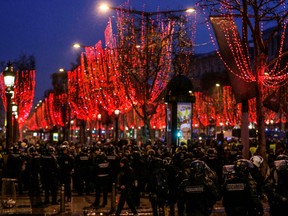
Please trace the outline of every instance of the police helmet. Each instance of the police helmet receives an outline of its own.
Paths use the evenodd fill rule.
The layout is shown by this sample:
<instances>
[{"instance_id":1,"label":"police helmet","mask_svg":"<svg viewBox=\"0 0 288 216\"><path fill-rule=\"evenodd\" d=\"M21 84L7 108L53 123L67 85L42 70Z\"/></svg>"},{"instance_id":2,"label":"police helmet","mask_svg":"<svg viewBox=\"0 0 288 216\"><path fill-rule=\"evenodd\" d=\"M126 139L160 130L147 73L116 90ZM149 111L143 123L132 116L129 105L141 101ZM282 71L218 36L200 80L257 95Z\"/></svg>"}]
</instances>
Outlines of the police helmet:
<instances>
[{"instance_id":1,"label":"police helmet","mask_svg":"<svg viewBox=\"0 0 288 216\"><path fill-rule=\"evenodd\" d=\"M193 161L190 165L191 174L192 173L204 173L206 166L205 162L201 160L197 160Z\"/></svg>"},{"instance_id":2,"label":"police helmet","mask_svg":"<svg viewBox=\"0 0 288 216\"><path fill-rule=\"evenodd\" d=\"M129 161L127 157L123 157L122 159L121 157L120 164L121 162L124 166L125 167L129 166Z\"/></svg>"},{"instance_id":3,"label":"police helmet","mask_svg":"<svg viewBox=\"0 0 288 216\"><path fill-rule=\"evenodd\" d=\"M244 159L239 159L235 162L234 166L235 174L238 175L244 176L249 174L250 169L253 168L253 164L250 160Z\"/></svg>"},{"instance_id":4,"label":"police helmet","mask_svg":"<svg viewBox=\"0 0 288 216\"><path fill-rule=\"evenodd\" d=\"M15 146L11 147L12 153L15 154L19 153L19 146L17 145L13 145Z\"/></svg>"},{"instance_id":5,"label":"police helmet","mask_svg":"<svg viewBox=\"0 0 288 216\"><path fill-rule=\"evenodd\" d=\"M284 154L281 154L277 156L276 159L277 160L288 160L288 156Z\"/></svg>"},{"instance_id":6,"label":"police helmet","mask_svg":"<svg viewBox=\"0 0 288 216\"><path fill-rule=\"evenodd\" d=\"M81 150L82 153L88 153L88 148L86 147L82 147Z\"/></svg>"},{"instance_id":7,"label":"police helmet","mask_svg":"<svg viewBox=\"0 0 288 216\"><path fill-rule=\"evenodd\" d=\"M36 152L36 148L34 146L30 146L27 150L29 154L32 154Z\"/></svg>"},{"instance_id":8,"label":"police helmet","mask_svg":"<svg viewBox=\"0 0 288 216\"><path fill-rule=\"evenodd\" d=\"M259 168L263 162L264 160L261 156L257 155L255 155L251 157L250 160L253 164L254 165Z\"/></svg>"},{"instance_id":9,"label":"police helmet","mask_svg":"<svg viewBox=\"0 0 288 216\"><path fill-rule=\"evenodd\" d=\"M275 160L274 163L275 167L278 172L283 172L288 170L288 160Z\"/></svg>"},{"instance_id":10,"label":"police helmet","mask_svg":"<svg viewBox=\"0 0 288 216\"><path fill-rule=\"evenodd\" d=\"M56 153L56 151L54 147L53 146L49 146L47 150L48 150L48 153L52 154Z\"/></svg>"}]
</instances>

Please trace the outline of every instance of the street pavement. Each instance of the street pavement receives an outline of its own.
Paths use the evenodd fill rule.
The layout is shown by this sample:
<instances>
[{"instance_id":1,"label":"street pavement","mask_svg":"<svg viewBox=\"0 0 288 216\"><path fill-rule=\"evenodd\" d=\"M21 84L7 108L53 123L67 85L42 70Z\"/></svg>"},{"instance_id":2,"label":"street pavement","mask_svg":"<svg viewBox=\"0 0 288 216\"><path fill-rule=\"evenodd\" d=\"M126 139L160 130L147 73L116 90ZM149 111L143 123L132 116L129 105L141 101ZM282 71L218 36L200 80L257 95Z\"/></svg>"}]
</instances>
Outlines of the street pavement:
<instances>
[{"instance_id":1,"label":"street pavement","mask_svg":"<svg viewBox=\"0 0 288 216\"><path fill-rule=\"evenodd\" d=\"M96 216L115 215L115 212L111 212L111 203L109 198L108 203L104 208L95 209L90 207L94 200L94 194L85 196L86 195L79 196L74 192L72 196L71 202L66 202L64 206L60 201L58 205L46 205L42 204L44 197L43 195L39 197L29 197L28 194L21 195L17 195L16 201L16 205L12 208L4 208L1 205L0 211L0 215L6 216L11 215L40 215L47 216L51 215L84 216ZM139 216L149 215L153 215L151 206L147 194L144 194L141 198L141 204L138 209ZM221 204L221 200L215 204L213 211L212 216L222 216L226 215L223 207ZM126 204L122 211L121 215L133 215ZM269 215L268 211L269 209L266 203L265 205L264 203L265 215ZM176 216L177 216L177 209L176 211ZM170 214L165 214L167 216ZM110 193L109 196L110 199Z\"/></svg>"}]
</instances>

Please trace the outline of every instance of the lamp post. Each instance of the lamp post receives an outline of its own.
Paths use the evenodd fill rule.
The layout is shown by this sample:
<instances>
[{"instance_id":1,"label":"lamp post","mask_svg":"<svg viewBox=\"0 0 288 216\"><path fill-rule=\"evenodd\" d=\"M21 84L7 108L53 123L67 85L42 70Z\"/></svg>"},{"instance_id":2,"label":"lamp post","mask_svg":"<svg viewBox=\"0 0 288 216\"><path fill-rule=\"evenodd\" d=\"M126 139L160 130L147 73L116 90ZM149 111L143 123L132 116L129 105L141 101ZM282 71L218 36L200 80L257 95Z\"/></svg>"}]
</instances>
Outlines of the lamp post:
<instances>
[{"instance_id":1,"label":"lamp post","mask_svg":"<svg viewBox=\"0 0 288 216\"><path fill-rule=\"evenodd\" d=\"M97 116L98 122L98 129L99 141L101 138L101 115L100 112Z\"/></svg>"},{"instance_id":2,"label":"lamp post","mask_svg":"<svg viewBox=\"0 0 288 216\"><path fill-rule=\"evenodd\" d=\"M18 116L17 110L18 112L18 108L17 104L13 103L12 106L13 123L13 143L16 143L18 140L18 124L17 120Z\"/></svg>"},{"instance_id":3,"label":"lamp post","mask_svg":"<svg viewBox=\"0 0 288 216\"><path fill-rule=\"evenodd\" d=\"M6 117L7 122L6 125L6 149L8 150L12 145L12 135L13 137L12 130L12 99L14 87L15 77L15 73L13 72L13 68L11 63L9 62L7 65L3 74L4 78L4 84L6 88L5 93L7 102Z\"/></svg>"},{"instance_id":4,"label":"lamp post","mask_svg":"<svg viewBox=\"0 0 288 216\"><path fill-rule=\"evenodd\" d=\"M63 140L65 140L69 142L70 144L70 133L71 111L69 106L68 95L68 85L67 70L63 69L65 68L60 68L59 70L59 74L57 73L59 80L57 85L60 86L58 85L62 86L61 92L58 93L64 93L65 97L64 102L64 107L63 105L61 111L62 113L62 117L64 124L62 131L63 131Z\"/></svg>"},{"instance_id":5,"label":"lamp post","mask_svg":"<svg viewBox=\"0 0 288 216\"><path fill-rule=\"evenodd\" d=\"M120 112L117 108L114 112L115 116L115 141L118 142L119 134L119 116Z\"/></svg>"}]
</instances>

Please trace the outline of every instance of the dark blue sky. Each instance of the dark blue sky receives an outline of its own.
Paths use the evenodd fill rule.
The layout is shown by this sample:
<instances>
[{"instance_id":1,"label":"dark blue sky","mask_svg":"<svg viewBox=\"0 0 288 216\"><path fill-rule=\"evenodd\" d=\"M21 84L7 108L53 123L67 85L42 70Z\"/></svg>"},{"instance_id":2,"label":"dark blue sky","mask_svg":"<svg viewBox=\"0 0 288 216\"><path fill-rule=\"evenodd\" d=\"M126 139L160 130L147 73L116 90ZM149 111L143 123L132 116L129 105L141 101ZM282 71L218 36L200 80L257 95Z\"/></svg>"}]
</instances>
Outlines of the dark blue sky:
<instances>
[{"instance_id":1,"label":"dark blue sky","mask_svg":"<svg viewBox=\"0 0 288 216\"><path fill-rule=\"evenodd\" d=\"M71 69L71 63L75 61L78 51L73 50L72 45L75 41L87 45L95 44L98 40L103 39L104 31L109 17L116 13L112 11L107 14L100 13L97 7L103 1L95 0L0 0L0 27L1 31L0 38L0 61L5 61L17 59L21 54L34 55L36 59L36 87L35 100L37 101L44 98L44 91L51 88L51 74L58 71L59 68ZM145 4L145 11L170 10L174 10L192 7L196 1L190 0L183 0L179 1L173 0L131 0L131 5L138 10L142 10ZM199 35L196 39L196 43L206 43L209 39L208 31L202 30L206 27L203 25L199 27ZM125 2L124 0L110 0L109 3L116 7ZM206 50L206 46L201 46L196 49L197 53Z\"/></svg>"}]
</instances>

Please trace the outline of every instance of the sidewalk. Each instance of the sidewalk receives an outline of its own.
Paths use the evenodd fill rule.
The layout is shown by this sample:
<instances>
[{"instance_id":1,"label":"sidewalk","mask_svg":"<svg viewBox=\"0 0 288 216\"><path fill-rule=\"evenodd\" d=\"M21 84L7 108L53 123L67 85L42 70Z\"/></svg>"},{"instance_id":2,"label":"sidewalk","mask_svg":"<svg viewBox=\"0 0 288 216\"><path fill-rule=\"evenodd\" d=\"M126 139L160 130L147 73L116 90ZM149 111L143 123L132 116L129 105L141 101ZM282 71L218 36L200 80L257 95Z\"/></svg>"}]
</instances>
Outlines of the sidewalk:
<instances>
[{"instance_id":1,"label":"sidewalk","mask_svg":"<svg viewBox=\"0 0 288 216\"><path fill-rule=\"evenodd\" d=\"M16 204L13 208L6 208L0 207L0 216L15 215L43 215L47 216L52 215L65 215L78 216L91 215L89 216L96 215L114 215L110 214L111 210L111 203L109 198L108 203L104 208L95 209L90 207L94 200L95 199L94 194L88 196L82 195L84 196L79 196L74 192L72 196L71 202L66 202L64 211L62 211L60 204L56 205L50 205L41 204L45 197L43 196L36 198L30 198L27 194L23 195L17 195ZM142 197L141 200L141 205L138 209L139 215L152 215L152 211L148 197ZM127 215L130 211L126 205L122 211L122 215ZM110 194L107 196L110 197Z\"/></svg>"},{"instance_id":2,"label":"sidewalk","mask_svg":"<svg viewBox=\"0 0 288 216\"><path fill-rule=\"evenodd\" d=\"M76 194L74 192L72 197L71 202L65 203L65 207L64 211L60 211L64 208L61 209L60 203L57 205L48 205L40 204L41 201L43 201L43 196L39 197L38 199L34 198L33 199L27 195L17 195L16 206L6 209L1 206L0 211L0 215L6 216L11 215L39 215L48 216L52 215L83 216L95 216L115 215L114 213L110 214L111 208L111 203L109 198L108 203L105 208L95 209L90 207L94 200L94 194L87 196L79 196ZM139 215L153 215L151 205L148 196L141 197L141 204L138 210ZM220 201L215 204L213 211L212 216L222 216L226 215L223 207ZM121 215L132 215L128 207L126 205L123 210ZM269 215L268 211L269 211L267 204L264 204L265 215Z\"/></svg>"}]
</instances>

